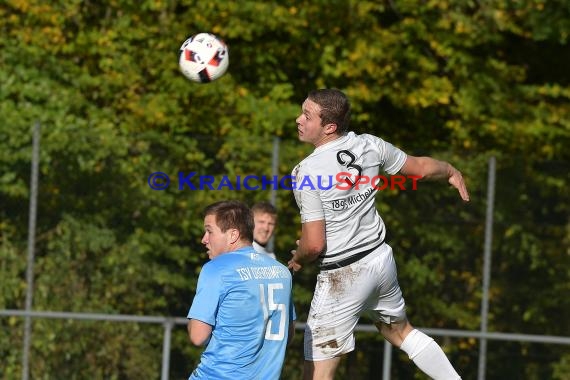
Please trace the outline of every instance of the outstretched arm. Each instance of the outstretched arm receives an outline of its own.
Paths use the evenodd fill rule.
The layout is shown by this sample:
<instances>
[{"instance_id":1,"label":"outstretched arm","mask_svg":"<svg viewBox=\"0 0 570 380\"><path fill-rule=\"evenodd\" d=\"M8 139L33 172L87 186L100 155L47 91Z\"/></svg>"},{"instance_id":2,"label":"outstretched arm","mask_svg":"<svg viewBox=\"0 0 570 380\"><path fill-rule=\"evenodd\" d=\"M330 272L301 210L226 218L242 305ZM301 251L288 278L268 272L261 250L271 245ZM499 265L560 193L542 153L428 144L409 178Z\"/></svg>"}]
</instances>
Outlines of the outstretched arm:
<instances>
[{"instance_id":1,"label":"outstretched arm","mask_svg":"<svg viewBox=\"0 0 570 380\"><path fill-rule=\"evenodd\" d=\"M469 194L462 176L461 172L447 162L434 159L430 157L417 157L408 155L406 160L400 172L405 175L412 175L419 176L423 179L430 180L447 180L451 185L457 189L461 197L465 201L469 201Z\"/></svg>"}]
</instances>

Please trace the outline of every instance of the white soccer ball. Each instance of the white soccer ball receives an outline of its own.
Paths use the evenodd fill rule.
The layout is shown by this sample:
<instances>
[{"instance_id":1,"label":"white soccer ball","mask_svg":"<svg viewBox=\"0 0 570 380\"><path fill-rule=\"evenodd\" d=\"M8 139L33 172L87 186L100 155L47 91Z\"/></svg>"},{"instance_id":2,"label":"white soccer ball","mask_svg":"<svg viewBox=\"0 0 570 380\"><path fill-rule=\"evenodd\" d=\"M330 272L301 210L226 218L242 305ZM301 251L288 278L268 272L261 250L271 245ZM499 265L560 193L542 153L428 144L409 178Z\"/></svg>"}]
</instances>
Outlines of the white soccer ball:
<instances>
[{"instance_id":1,"label":"white soccer ball","mask_svg":"<svg viewBox=\"0 0 570 380\"><path fill-rule=\"evenodd\" d=\"M210 33L199 33L187 39L180 48L179 63L180 69L184 76L192 81L200 83L205 83L210 82L219 78L227 71L229 64L229 54L227 45L220 39L216 36Z\"/></svg>"}]
</instances>

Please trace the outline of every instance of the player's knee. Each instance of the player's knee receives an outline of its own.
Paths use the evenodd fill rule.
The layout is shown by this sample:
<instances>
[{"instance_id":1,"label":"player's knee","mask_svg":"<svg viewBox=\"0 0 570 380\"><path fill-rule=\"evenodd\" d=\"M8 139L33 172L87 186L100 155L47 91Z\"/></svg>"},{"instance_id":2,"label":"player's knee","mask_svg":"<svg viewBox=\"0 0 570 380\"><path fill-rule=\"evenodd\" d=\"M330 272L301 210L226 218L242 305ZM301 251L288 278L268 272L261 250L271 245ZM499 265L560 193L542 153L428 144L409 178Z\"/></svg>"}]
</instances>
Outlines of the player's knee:
<instances>
[{"instance_id":1,"label":"player's knee","mask_svg":"<svg viewBox=\"0 0 570 380\"><path fill-rule=\"evenodd\" d=\"M412 325L406 320L402 320L404 321L393 322L389 324L381 322L375 324L385 339L393 345L399 348L406 337L413 329Z\"/></svg>"},{"instance_id":2,"label":"player's knee","mask_svg":"<svg viewBox=\"0 0 570 380\"><path fill-rule=\"evenodd\" d=\"M304 369L303 380L333 380L335 376L336 369L340 360L340 356L332 359L321 361L314 362L306 360L304 364Z\"/></svg>"}]
</instances>

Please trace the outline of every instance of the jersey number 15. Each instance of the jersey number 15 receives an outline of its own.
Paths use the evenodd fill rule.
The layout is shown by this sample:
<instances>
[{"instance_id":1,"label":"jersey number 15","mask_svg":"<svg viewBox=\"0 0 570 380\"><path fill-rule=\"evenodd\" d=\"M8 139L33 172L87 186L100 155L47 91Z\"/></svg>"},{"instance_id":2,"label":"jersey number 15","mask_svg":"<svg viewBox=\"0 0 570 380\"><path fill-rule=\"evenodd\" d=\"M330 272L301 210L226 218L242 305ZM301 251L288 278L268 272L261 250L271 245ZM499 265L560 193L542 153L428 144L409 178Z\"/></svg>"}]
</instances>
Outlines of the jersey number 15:
<instances>
[{"instance_id":1,"label":"jersey number 15","mask_svg":"<svg viewBox=\"0 0 570 380\"><path fill-rule=\"evenodd\" d=\"M274 298L275 291L279 289L283 289L283 284L279 283L271 283L267 285L267 291L266 293L264 284L259 284L260 296L261 304L263 311L266 328L265 339L270 340L283 340L285 336L286 308L285 304L279 303L275 303ZM278 319L278 329L276 333L273 333L273 323L274 319L269 319L269 312L273 312L275 311L280 312Z\"/></svg>"}]
</instances>

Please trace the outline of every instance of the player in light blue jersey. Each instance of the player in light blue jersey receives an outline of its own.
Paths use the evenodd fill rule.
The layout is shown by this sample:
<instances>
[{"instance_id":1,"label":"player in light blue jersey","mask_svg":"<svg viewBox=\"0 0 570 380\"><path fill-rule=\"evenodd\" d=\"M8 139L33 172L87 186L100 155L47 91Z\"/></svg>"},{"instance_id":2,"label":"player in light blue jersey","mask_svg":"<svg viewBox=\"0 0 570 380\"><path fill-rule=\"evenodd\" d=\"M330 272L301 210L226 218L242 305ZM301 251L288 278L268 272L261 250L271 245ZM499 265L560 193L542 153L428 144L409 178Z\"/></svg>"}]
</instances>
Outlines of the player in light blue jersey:
<instances>
[{"instance_id":1,"label":"player in light blue jersey","mask_svg":"<svg viewBox=\"0 0 570 380\"><path fill-rule=\"evenodd\" d=\"M251 210L240 201L221 201L206 207L204 221L205 233L201 241L206 247L210 261L204 265L198 279L197 291L187 316L190 341L195 345L205 347L198 365L188 379L255 379L264 380L279 379L284 360L287 343L293 338L295 315L292 296L292 277L288 268L267 255L257 253L252 247L254 223Z\"/></svg>"}]
</instances>

